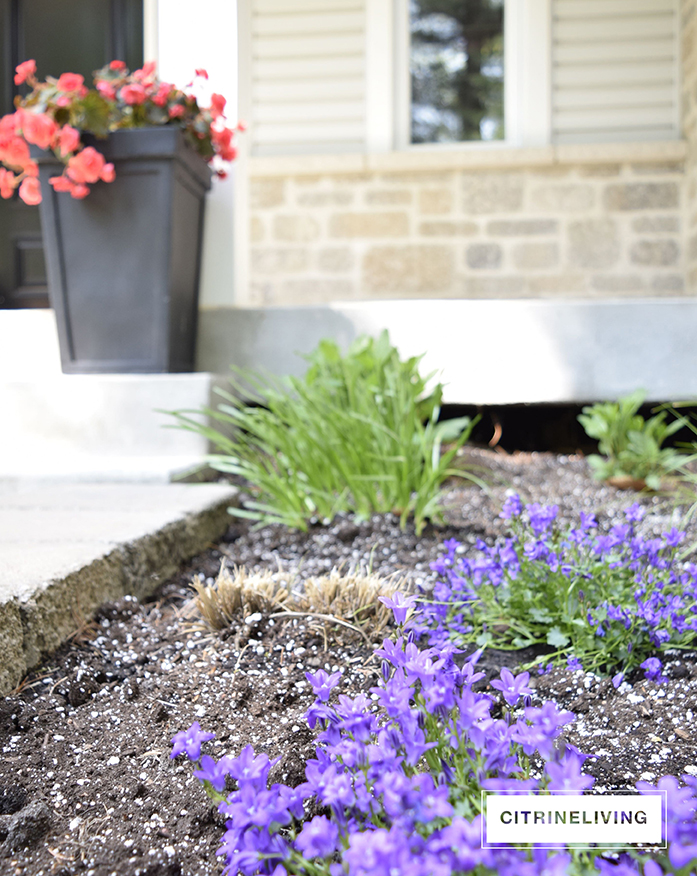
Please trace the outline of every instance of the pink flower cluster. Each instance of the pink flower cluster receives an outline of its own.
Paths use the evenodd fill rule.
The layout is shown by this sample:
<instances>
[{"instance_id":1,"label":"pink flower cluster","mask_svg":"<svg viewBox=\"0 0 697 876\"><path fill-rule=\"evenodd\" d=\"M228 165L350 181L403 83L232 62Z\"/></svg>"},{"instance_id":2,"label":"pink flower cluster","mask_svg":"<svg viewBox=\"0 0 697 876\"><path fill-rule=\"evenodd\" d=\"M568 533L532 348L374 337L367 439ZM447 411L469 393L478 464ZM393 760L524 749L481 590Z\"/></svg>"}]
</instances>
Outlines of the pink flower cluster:
<instances>
[{"instance_id":1,"label":"pink flower cluster","mask_svg":"<svg viewBox=\"0 0 697 876\"><path fill-rule=\"evenodd\" d=\"M200 108L195 96L157 79L154 61L130 74L123 61L115 60L94 74L94 89L86 88L83 75L65 72L57 79L48 76L45 82L37 81L35 60L27 60L16 67L15 84L29 83L33 90L25 99L16 99L16 111L0 118L0 188L0 197L9 198L17 188L23 201L34 206L42 200L37 162L31 158L29 146L34 145L43 150L51 150L65 165L63 173L48 180L56 191L70 193L73 198L85 198L89 193L91 183L114 181L114 168L94 146L85 146L80 139L84 132L103 138L115 130L154 125L176 124L184 129L189 143L210 163L216 158L228 163L236 158L235 133L244 129L242 123L233 128L226 127L224 114L226 99L218 94L213 94L209 108ZM205 79L209 76L204 69L197 69L196 76ZM225 171L217 167L217 176L224 177Z\"/></svg>"}]
</instances>

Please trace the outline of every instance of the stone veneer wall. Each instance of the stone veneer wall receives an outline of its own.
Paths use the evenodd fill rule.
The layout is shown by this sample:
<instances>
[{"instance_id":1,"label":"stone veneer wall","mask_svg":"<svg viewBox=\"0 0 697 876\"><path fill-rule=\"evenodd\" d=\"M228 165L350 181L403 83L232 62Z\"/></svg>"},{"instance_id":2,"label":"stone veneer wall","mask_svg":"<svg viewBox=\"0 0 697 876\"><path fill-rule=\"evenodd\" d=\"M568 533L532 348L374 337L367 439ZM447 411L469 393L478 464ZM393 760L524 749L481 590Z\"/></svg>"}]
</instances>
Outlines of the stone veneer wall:
<instances>
[{"instance_id":1,"label":"stone veneer wall","mask_svg":"<svg viewBox=\"0 0 697 876\"><path fill-rule=\"evenodd\" d=\"M418 156L419 169L389 170L389 156L382 157L383 169L342 173L340 160L323 173L308 156L306 171L298 162L285 173L260 159L251 169L250 306L319 304L333 301L396 298L583 298L679 296L686 293L683 229L685 171L678 152L662 160L627 151L625 160L614 146L604 162L596 146L593 162L560 161L551 148L543 152L551 158L543 162L538 154L528 165L481 167L466 157L462 167L443 168L443 152L430 169L428 154ZM690 261L697 263L697 244L691 244Z\"/></svg>"},{"instance_id":2,"label":"stone veneer wall","mask_svg":"<svg viewBox=\"0 0 697 876\"><path fill-rule=\"evenodd\" d=\"M686 245L685 249L686 287L691 292L697 291L697 0L682 0L680 13L681 17L682 103L683 136L687 142L687 153L685 165L686 180L685 205L685 229Z\"/></svg>"}]
</instances>

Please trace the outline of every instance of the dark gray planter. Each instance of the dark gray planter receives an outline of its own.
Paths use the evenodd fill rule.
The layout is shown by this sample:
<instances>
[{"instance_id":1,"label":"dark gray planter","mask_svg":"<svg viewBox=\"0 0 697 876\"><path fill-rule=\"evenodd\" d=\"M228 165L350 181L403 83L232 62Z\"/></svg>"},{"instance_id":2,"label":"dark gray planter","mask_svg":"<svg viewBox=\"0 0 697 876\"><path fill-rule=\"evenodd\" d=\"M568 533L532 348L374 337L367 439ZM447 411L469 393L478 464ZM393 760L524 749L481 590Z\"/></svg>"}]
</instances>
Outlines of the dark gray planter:
<instances>
[{"instance_id":1,"label":"dark gray planter","mask_svg":"<svg viewBox=\"0 0 697 876\"><path fill-rule=\"evenodd\" d=\"M62 172L63 166L50 152L37 152L42 190L41 218L51 303L56 313L63 371L69 373L187 372L194 368L199 283L205 192L210 188L212 173L205 160L186 145L181 128L168 126L118 131L105 140L83 138L86 145L94 145L116 168L115 182L93 184L90 195L81 201L53 190L47 179Z\"/></svg>"}]
</instances>

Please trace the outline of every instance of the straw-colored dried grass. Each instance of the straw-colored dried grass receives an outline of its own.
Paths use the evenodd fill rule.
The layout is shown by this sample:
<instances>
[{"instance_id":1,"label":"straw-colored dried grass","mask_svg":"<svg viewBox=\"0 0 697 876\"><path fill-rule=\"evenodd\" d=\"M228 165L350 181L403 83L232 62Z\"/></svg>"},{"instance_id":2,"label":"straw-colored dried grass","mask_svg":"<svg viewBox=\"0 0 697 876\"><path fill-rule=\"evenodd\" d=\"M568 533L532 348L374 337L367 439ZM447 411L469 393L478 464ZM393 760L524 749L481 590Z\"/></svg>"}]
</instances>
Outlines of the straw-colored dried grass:
<instances>
[{"instance_id":1,"label":"straw-colored dried grass","mask_svg":"<svg viewBox=\"0 0 697 876\"><path fill-rule=\"evenodd\" d=\"M342 631L351 630L367 641L381 641L393 613L379 600L379 596L390 596L399 589L404 589L404 581L393 576L386 578L360 570L345 572L335 568L327 575L309 578L300 586L295 587L287 574L282 571L275 572L250 573L243 567L233 567L232 573L223 565L213 585L206 585L200 577L193 584L196 591L194 606L207 626L214 630L226 629L252 615L259 614L264 618L279 618L304 617L312 628L322 633L326 644L330 635L335 639Z\"/></svg>"}]
</instances>

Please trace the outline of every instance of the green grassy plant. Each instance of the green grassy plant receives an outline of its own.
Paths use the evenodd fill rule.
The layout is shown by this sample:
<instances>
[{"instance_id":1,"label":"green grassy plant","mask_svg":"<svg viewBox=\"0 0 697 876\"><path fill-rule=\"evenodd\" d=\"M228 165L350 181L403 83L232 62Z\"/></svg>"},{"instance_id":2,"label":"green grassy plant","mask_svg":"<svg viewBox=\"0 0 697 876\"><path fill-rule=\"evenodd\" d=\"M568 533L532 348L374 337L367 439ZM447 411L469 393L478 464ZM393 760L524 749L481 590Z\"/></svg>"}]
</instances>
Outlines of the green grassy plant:
<instances>
[{"instance_id":1,"label":"green grassy plant","mask_svg":"<svg viewBox=\"0 0 697 876\"><path fill-rule=\"evenodd\" d=\"M181 427L204 434L219 452L208 459L215 470L243 477L256 495L245 509L231 509L231 513L263 523L278 522L305 531L311 518L330 519L340 512L353 512L361 519L376 513L392 512L399 515L402 526L412 517L418 533L429 519L438 519L441 484L450 475L475 477L450 466L458 450L468 438L475 423L466 417L438 423L443 387L439 382L428 392L429 377L419 375L419 356L402 361L385 331L376 339L364 336L355 341L344 356L334 342L324 340L308 358L309 367L305 377L278 379L246 371L234 371L231 391L219 391L225 401L214 410L208 409L193 417L190 412L173 412ZM210 417L221 428L201 422L200 414Z\"/></svg>"},{"instance_id":2,"label":"green grassy plant","mask_svg":"<svg viewBox=\"0 0 697 876\"><path fill-rule=\"evenodd\" d=\"M612 403L601 403L585 407L578 419L588 436L598 440L600 455L595 454L588 456L588 462L597 480L630 479L639 485L644 484L651 489L660 490L665 479L678 471L685 461L685 455L673 448L663 446L666 440L686 424L685 418L679 417L667 423L665 409L646 421L638 412L645 399L644 391L637 391Z\"/></svg>"}]
</instances>

